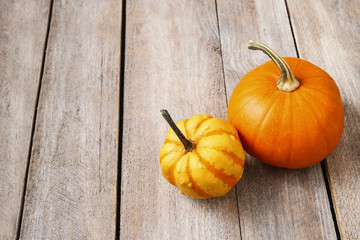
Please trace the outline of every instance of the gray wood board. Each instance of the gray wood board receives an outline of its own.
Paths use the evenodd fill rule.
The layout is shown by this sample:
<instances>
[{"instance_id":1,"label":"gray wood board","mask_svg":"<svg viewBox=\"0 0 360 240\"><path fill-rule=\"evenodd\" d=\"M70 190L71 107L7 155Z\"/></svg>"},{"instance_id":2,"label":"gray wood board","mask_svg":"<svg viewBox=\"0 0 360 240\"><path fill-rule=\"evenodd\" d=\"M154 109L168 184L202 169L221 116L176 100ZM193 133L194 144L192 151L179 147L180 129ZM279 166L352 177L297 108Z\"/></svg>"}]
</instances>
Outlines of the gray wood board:
<instances>
[{"instance_id":1,"label":"gray wood board","mask_svg":"<svg viewBox=\"0 0 360 240\"><path fill-rule=\"evenodd\" d=\"M0 239L16 239L19 218L21 209L26 170L30 145L32 128L42 61L43 52L47 28L49 9L49 1L20 1L0 1L0 130L1 134L0 141Z\"/></svg>"},{"instance_id":2,"label":"gray wood board","mask_svg":"<svg viewBox=\"0 0 360 240\"><path fill-rule=\"evenodd\" d=\"M289 5L296 41L299 48L300 57L312 62L327 71L337 83L342 97L345 115L344 132L341 140L335 151L327 158L326 163L334 205L342 239L360 239L360 139L359 135L360 131L360 58L359 54L360 48L360 2L355 0L351 1L332 1L289 1Z\"/></svg>"},{"instance_id":3,"label":"gray wood board","mask_svg":"<svg viewBox=\"0 0 360 240\"><path fill-rule=\"evenodd\" d=\"M290 170L272 167L262 163L247 154L243 179L239 182L237 190L239 203L240 221L242 239L337 239L331 213L327 192L320 164L309 168L298 170ZM263 52L247 50L247 44L250 39L262 42L270 46L282 56L291 56L296 57L296 52L287 13L285 1L239 1L217 0L222 51L227 95L229 99L235 87L244 75L256 67L270 60Z\"/></svg>"},{"instance_id":4,"label":"gray wood board","mask_svg":"<svg viewBox=\"0 0 360 240\"><path fill-rule=\"evenodd\" d=\"M121 24L121 1L111 1L101 2L93 0L84 2L76 1L54 1L49 38L33 143L21 233L21 239L114 239L116 226L118 142L119 108Z\"/></svg>"},{"instance_id":5,"label":"gray wood board","mask_svg":"<svg viewBox=\"0 0 360 240\"><path fill-rule=\"evenodd\" d=\"M194 115L204 113L225 119L226 113L226 102L215 2L211 0L207 1L157 1L137 0L127 2L125 74L124 99L124 116L121 185L121 210L120 239L240 239L240 233L236 197L234 189L224 197L207 200L197 200L184 196L161 176L159 153L169 127L158 111L164 108L168 110L176 122L189 118Z\"/></svg>"}]
</instances>

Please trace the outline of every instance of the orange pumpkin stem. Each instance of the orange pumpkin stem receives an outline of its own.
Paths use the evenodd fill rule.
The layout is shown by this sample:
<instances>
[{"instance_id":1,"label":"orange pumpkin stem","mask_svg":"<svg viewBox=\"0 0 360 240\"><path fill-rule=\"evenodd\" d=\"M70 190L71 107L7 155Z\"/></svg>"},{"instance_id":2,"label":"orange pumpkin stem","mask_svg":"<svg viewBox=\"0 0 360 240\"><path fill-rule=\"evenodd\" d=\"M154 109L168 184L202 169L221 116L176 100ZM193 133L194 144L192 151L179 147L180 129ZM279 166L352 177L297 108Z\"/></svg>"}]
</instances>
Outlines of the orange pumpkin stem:
<instances>
[{"instance_id":1,"label":"orange pumpkin stem","mask_svg":"<svg viewBox=\"0 0 360 240\"><path fill-rule=\"evenodd\" d=\"M178 137L183 144L185 149L190 152L194 149L194 147L193 143L186 138L181 131L177 126L171 117L167 110L163 109L164 110L160 110L161 113L164 118L167 122Z\"/></svg>"},{"instance_id":2,"label":"orange pumpkin stem","mask_svg":"<svg viewBox=\"0 0 360 240\"><path fill-rule=\"evenodd\" d=\"M260 50L267 54L277 66L279 68L281 75L278 81L277 82L277 87L282 91L289 92L293 91L300 86L300 84L293 74L289 66L284 59L283 59L275 52L270 48L264 44L262 43L250 40L248 44L248 48L252 50Z\"/></svg>"}]
</instances>

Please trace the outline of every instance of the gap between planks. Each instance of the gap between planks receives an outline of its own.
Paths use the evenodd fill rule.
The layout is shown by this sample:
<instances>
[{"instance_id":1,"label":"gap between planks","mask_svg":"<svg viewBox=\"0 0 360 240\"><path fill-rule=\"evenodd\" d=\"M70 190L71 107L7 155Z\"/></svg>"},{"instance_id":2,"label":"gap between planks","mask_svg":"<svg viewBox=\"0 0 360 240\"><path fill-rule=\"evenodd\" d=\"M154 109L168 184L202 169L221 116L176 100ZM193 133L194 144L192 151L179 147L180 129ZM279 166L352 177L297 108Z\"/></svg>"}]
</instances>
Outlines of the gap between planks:
<instances>
[{"instance_id":1,"label":"gap between planks","mask_svg":"<svg viewBox=\"0 0 360 240\"><path fill-rule=\"evenodd\" d=\"M287 13L289 23L291 31L294 44L296 52L296 55L299 59L300 57L297 44L296 38L294 32L293 25L292 25L290 12L287 1L288 0L284 0L285 5Z\"/></svg>"},{"instance_id":2,"label":"gap between planks","mask_svg":"<svg viewBox=\"0 0 360 240\"><path fill-rule=\"evenodd\" d=\"M120 235L121 203L121 182L122 160L122 151L123 129L123 117L124 113L123 109L124 97L124 88L125 76L124 72L125 68L125 54L126 20L126 0L122 0L122 11L120 31L121 33L120 64L120 68L119 99L119 119L118 140L119 138L118 145L119 143L118 152L118 163L117 186L117 193L116 226L115 239L118 240L120 239Z\"/></svg>"},{"instance_id":3,"label":"gap between planks","mask_svg":"<svg viewBox=\"0 0 360 240\"><path fill-rule=\"evenodd\" d=\"M34 112L32 124L30 142L29 146L28 153L26 168L24 179L24 184L21 202L20 208L20 212L18 220L18 226L16 234L16 239L20 239L20 235L21 231L23 215L24 209L25 199L27 187L29 172L30 167L31 155L35 130L37 115L38 108L41 89L46 57L46 53L47 49L50 30L51 20L52 16L53 4L54 0L50 0L49 7L49 12L47 24L47 28L45 37L45 41L43 51L39 81L38 87Z\"/></svg>"},{"instance_id":4,"label":"gap between planks","mask_svg":"<svg viewBox=\"0 0 360 240\"><path fill-rule=\"evenodd\" d=\"M330 184L329 181L327 168L326 159L320 163L321 165L322 171L327 193L328 195L329 200L329 204L333 220L334 224L334 226L337 238L339 240L341 239L341 236L339 228L336 214L335 210L332 196L330 188Z\"/></svg>"},{"instance_id":5,"label":"gap between planks","mask_svg":"<svg viewBox=\"0 0 360 240\"><path fill-rule=\"evenodd\" d=\"M221 32L220 28L219 19L219 15L218 11L217 0L214 0L215 6L216 17L218 32L219 41L220 49L221 63L223 78L225 98L226 102L226 106L228 106L228 98L226 86L226 79L224 67L224 63L222 51ZM240 237L242 240L241 223L240 218L240 214L239 201L237 191L238 193L237 187L237 183L234 188L235 188L236 195L235 193L236 204L238 217L239 231Z\"/></svg>"}]
</instances>

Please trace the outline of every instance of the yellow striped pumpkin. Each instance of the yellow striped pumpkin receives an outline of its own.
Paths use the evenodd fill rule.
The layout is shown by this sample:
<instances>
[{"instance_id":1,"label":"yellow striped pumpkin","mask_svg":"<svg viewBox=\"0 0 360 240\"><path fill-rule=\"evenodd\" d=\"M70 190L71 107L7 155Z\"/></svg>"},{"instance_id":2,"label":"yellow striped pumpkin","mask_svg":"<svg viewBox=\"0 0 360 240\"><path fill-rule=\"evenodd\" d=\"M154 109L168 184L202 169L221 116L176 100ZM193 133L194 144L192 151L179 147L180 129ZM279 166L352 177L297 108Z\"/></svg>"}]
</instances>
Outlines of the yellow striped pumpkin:
<instances>
[{"instance_id":1,"label":"yellow striped pumpkin","mask_svg":"<svg viewBox=\"0 0 360 240\"><path fill-rule=\"evenodd\" d=\"M168 132L164 143L160 151L160 162L162 174L170 183L179 188L181 193L194 198L200 198L205 199L224 195L232 189L242 176L245 158L245 154L236 129L226 121L203 114L194 116L188 119L175 124L186 139L190 145L186 148L185 144L180 140L178 136L171 127Z\"/></svg>"}]
</instances>

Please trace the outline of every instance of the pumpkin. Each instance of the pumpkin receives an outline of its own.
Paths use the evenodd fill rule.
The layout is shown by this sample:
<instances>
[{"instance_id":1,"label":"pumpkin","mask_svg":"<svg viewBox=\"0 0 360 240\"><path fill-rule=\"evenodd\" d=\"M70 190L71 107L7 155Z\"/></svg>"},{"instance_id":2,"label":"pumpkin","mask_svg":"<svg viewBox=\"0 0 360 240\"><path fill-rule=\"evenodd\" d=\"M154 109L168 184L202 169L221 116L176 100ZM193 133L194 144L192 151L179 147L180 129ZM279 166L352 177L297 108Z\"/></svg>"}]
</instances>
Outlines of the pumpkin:
<instances>
[{"instance_id":1,"label":"pumpkin","mask_svg":"<svg viewBox=\"0 0 360 240\"><path fill-rule=\"evenodd\" d=\"M344 120L344 113L339 89L334 81L325 71L309 62L301 59L288 57L282 58L267 46L258 42L250 41L248 47L254 50L260 50L267 54L272 60L254 69L244 76L236 87L229 101L227 113L228 121L237 129L246 152L263 162L274 166L294 169L308 167L320 162L335 149L342 135Z\"/></svg>"},{"instance_id":2,"label":"pumpkin","mask_svg":"<svg viewBox=\"0 0 360 240\"><path fill-rule=\"evenodd\" d=\"M160 151L160 159L161 171L164 178L179 189L181 193L191 197L205 199L224 195L232 189L242 176L244 167L245 155L236 129L227 122L221 119L204 114L194 116L188 119L175 124L166 110L160 110L163 116L171 127L168 132L164 143Z\"/></svg>"}]
</instances>

